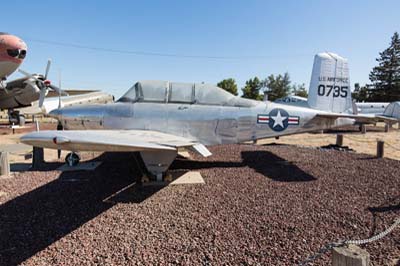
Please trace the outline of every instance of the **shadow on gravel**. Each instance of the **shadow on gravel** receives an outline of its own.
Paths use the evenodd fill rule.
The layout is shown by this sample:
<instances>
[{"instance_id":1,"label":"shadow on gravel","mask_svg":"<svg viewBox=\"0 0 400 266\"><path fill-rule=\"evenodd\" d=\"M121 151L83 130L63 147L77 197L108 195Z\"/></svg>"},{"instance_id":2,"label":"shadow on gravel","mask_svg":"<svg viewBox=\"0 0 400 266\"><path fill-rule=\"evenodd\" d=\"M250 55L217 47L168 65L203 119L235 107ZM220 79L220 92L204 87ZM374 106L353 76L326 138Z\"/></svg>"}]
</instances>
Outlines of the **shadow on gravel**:
<instances>
[{"instance_id":1,"label":"shadow on gravel","mask_svg":"<svg viewBox=\"0 0 400 266\"><path fill-rule=\"evenodd\" d=\"M177 169L182 170L186 170L190 171L193 170L197 170L213 168L238 168L246 166L246 164L242 162L235 162L213 161L197 161L185 159L176 159L171 166L170 169L173 170Z\"/></svg>"},{"instance_id":2,"label":"shadow on gravel","mask_svg":"<svg viewBox=\"0 0 400 266\"><path fill-rule=\"evenodd\" d=\"M137 193L137 187L133 182L138 173L137 169L132 169L130 154L103 154L99 159L105 162L93 172L75 172L63 173L59 178L7 202L0 206L0 265L18 265L27 259L73 231L79 227L115 205L115 198L131 202L140 202L146 199L157 191L156 189L145 189Z\"/></svg>"},{"instance_id":3,"label":"shadow on gravel","mask_svg":"<svg viewBox=\"0 0 400 266\"><path fill-rule=\"evenodd\" d=\"M294 164L270 152L266 151L244 151L240 154L242 155L243 163L254 169L254 170L275 181L286 182L300 182L313 181L317 179L313 176L308 174Z\"/></svg>"},{"instance_id":4,"label":"shadow on gravel","mask_svg":"<svg viewBox=\"0 0 400 266\"><path fill-rule=\"evenodd\" d=\"M31 164L29 163L14 163L10 164L10 169L12 172L16 172L35 171L41 171L39 172L47 171L51 171L55 170L63 164L64 163L56 162L48 162L43 166L39 168L41 169L36 169L32 170L31 168Z\"/></svg>"}]
</instances>

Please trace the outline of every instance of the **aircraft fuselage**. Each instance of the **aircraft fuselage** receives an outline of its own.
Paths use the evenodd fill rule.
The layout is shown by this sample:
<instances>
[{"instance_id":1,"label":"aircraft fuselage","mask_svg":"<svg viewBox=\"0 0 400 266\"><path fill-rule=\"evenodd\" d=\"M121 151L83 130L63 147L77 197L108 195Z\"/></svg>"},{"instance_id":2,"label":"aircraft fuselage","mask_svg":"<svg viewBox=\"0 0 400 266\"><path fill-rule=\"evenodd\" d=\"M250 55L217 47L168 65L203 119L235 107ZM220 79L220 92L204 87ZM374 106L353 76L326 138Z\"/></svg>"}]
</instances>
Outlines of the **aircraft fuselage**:
<instances>
[{"instance_id":1,"label":"aircraft fuselage","mask_svg":"<svg viewBox=\"0 0 400 266\"><path fill-rule=\"evenodd\" d=\"M264 138L300 133L306 131L310 131L310 127L316 130L338 126L338 122L328 124L326 120L323 124L306 125L310 120L314 118L318 111L307 108L294 107L270 102L259 102L255 107L241 107L191 104L139 102L135 103L117 103L102 105L80 106L51 111L50 115L58 119L62 124L64 129L72 130L105 129L128 129L151 130L167 133L199 141L206 145L237 143ZM341 121L341 125L349 123L352 121Z\"/></svg>"}]
</instances>

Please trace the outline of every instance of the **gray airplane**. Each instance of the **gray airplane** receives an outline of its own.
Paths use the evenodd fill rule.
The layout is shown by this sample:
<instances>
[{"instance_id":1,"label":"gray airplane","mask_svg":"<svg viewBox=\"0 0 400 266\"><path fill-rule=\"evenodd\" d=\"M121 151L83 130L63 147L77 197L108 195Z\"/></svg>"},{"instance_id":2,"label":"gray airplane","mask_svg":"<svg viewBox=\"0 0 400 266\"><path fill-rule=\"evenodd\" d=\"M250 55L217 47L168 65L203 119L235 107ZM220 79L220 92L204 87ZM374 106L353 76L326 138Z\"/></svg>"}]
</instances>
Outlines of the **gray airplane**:
<instances>
[{"instance_id":1,"label":"gray airplane","mask_svg":"<svg viewBox=\"0 0 400 266\"><path fill-rule=\"evenodd\" d=\"M25 116L15 109L31 106L33 102L39 100L39 107L42 107L45 97L50 89L62 95L68 95L56 86L52 85L50 81L47 78L50 68L51 62L49 59L46 68L45 75L37 74L31 74L20 69L19 70L25 77L9 81L4 87L0 87L0 110L8 110L10 124L13 123L23 125L25 122Z\"/></svg>"},{"instance_id":2,"label":"gray airplane","mask_svg":"<svg viewBox=\"0 0 400 266\"><path fill-rule=\"evenodd\" d=\"M342 112L352 108L349 86L347 60L338 57L333 65L322 60L318 72L318 94L309 96L309 101L313 108L291 106L270 102L264 102L246 99L233 95L213 85L198 83L182 83L162 81L139 81L131 88L115 103L103 105L79 106L57 109L49 114L56 118L64 130L60 131L42 131L30 133L22 137L21 141L32 146L72 151L65 160L71 164L79 162L78 151L127 152L139 152L149 173L158 180L162 180L163 175L177 156L178 149L190 149L204 156L212 155L206 146L234 143L240 143L260 139L313 131L353 124L355 119L372 119Z\"/></svg>"}]
</instances>

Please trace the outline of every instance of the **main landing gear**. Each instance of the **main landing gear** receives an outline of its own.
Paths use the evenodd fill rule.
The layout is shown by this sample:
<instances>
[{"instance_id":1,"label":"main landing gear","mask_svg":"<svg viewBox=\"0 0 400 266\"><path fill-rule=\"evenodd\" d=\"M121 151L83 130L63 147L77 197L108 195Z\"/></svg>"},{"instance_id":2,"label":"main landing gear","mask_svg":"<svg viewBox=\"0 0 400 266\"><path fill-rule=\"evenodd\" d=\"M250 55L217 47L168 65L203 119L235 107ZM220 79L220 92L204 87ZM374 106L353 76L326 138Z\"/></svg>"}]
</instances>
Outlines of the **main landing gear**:
<instances>
[{"instance_id":1,"label":"main landing gear","mask_svg":"<svg viewBox=\"0 0 400 266\"><path fill-rule=\"evenodd\" d=\"M12 124L22 126L26 125L25 124L25 116L21 114L20 113L19 111L9 110L8 112L9 122L12 126Z\"/></svg>"}]
</instances>

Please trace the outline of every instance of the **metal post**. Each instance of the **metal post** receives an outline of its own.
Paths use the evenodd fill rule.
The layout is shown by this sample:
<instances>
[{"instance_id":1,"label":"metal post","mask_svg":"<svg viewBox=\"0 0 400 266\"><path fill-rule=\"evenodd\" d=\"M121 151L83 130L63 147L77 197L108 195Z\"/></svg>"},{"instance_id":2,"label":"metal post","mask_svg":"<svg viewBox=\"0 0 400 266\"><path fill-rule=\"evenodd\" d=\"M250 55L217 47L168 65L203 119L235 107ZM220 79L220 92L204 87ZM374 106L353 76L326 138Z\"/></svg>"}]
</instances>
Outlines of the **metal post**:
<instances>
[{"instance_id":1,"label":"metal post","mask_svg":"<svg viewBox=\"0 0 400 266\"><path fill-rule=\"evenodd\" d=\"M370 261L370 256L368 252L366 250L362 249L355 245L348 245L350 246L339 247L335 247L332 252L332 266L368 266Z\"/></svg>"},{"instance_id":2,"label":"metal post","mask_svg":"<svg viewBox=\"0 0 400 266\"><path fill-rule=\"evenodd\" d=\"M378 140L377 145L377 157L379 158L383 158L384 154L384 141L380 140Z\"/></svg>"},{"instance_id":3,"label":"metal post","mask_svg":"<svg viewBox=\"0 0 400 266\"><path fill-rule=\"evenodd\" d=\"M342 145L343 147L343 134L337 134L336 143L336 145L341 147Z\"/></svg>"},{"instance_id":4,"label":"metal post","mask_svg":"<svg viewBox=\"0 0 400 266\"><path fill-rule=\"evenodd\" d=\"M10 173L10 166L9 161L8 152L0 152L0 176L5 175L9 175Z\"/></svg>"}]
</instances>

